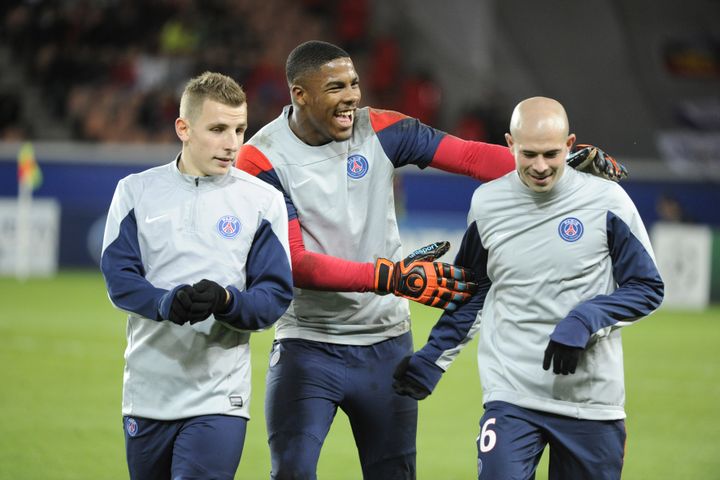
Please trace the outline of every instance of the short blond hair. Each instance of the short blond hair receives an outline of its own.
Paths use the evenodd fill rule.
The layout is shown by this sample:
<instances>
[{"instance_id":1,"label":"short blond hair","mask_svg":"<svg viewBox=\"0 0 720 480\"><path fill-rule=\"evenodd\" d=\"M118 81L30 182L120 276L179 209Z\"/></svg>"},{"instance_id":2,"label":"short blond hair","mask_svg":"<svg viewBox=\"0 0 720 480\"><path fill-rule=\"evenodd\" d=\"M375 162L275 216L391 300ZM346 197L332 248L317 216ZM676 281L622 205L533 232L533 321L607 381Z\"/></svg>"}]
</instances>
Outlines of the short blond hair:
<instances>
[{"instance_id":1,"label":"short blond hair","mask_svg":"<svg viewBox=\"0 0 720 480\"><path fill-rule=\"evenodd\" d=\"M208 99L233 107L239 107L246 103L246 96L241 86L234 80L230 77L219 73L206 71L200 75L191 79L186 85L181 98L179 112L181 118L194 118L199 112L204 101Z\"/></svg>"}]
</instances>

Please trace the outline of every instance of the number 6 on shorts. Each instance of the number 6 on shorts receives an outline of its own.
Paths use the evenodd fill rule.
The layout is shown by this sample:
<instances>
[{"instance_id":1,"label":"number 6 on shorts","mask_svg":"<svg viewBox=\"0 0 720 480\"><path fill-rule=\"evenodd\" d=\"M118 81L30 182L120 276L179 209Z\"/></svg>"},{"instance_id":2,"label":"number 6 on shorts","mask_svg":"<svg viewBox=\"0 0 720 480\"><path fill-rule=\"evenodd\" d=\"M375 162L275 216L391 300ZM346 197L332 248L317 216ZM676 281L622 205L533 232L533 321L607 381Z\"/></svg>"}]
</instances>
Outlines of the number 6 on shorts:
<instances>
[{"instance_id":1,"label":"number 6 on shorts","mask_svg":"<svg viewBox=\"0 0 720 480\"><path fill-rule=\"evenodd\" d=\"M486 453L492 450L495 446L497 438L495 432L489 428L496 423L496 418L493 417L486 420L482 426L480 434L477 440L479 448L481 453Z\"/></svg>"}]
</instances>

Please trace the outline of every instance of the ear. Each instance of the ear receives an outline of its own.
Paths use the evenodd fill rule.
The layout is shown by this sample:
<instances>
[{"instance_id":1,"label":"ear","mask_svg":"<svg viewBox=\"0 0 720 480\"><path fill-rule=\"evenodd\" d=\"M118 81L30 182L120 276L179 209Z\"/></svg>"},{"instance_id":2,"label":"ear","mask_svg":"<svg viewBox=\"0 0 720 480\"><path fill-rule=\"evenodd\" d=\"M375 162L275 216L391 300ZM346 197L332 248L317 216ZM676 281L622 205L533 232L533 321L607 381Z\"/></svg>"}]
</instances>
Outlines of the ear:
<instances>
[{"instance_id":1,"label":"ear","mask_svg":"<svg viewBox=\"0 0 720 480\"><path fill-rule=\"evenodd\" d=\"M297 105L302 106L306 105L306 93L305 89L301 86L297 84L292 84L290 91L291 95L292 103Z\"/></svg>"},{"instance_id":2,"label":"ear","mask_svg":"<svg viewBox=\"0 0 720 480\"><path fill-rule=\"evenodd\" d=\"M509 133L505 133L505 139L508 146L512 151L513 143L513 139L511 134Z\"/></svg>"},{"instance_id":3,"label":"ear","mask_svg":"<svg viewBox=\"0 0 720 480\"><path fill-rule=\"evenodd\" d=\"M573 150L572 149L572 147L576 140L576 135L573 133L569 135L566 141L566 146L567 146L569 151Z\"/></svg>"},{"instance_id":4,"label":"ear","mask_svg":"<svg viewBox=\"0 0 720 480\"><path fill-rule=\"evenodd\" d=\"M175 120L175 130L178 137L183 143L189 140L189 131L190 127L187 121L184 118L180 117Z\"/></svg>"}]
</instances>

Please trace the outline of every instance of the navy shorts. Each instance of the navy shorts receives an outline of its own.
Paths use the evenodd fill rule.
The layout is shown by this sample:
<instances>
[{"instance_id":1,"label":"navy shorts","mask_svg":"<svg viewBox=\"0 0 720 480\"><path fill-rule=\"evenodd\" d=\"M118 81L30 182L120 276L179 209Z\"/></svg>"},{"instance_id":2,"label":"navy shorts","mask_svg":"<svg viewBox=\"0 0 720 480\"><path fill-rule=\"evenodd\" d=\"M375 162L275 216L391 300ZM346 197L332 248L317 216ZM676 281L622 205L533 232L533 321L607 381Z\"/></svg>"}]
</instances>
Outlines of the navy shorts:
<instances>
[{"instance_id":1,"label":"navy shorts","mask_svg":"<svg viewBox=\"0 0 720 480\"><path fill-rule=\"evenodd\" d=\"M268 373L265 409L270 448L273 479L315 479L320 450L339 407L347 414L358 450L364 478L374 480L415 478L415 445L417 422L417 402L409 397L395 394L392 388L394 369L401 359L413 351L412 338L409 332L398 337L368 346L350 346L295 339L280 340L273 345ZM348 473L348 478L357 478L354 474Z\"/></svg>"},{"instance_id":2,"label":"navy shorts","mask_svg":"<svg viewBox=\"0 0 720 480\"><path fill-rule=\"evenodd\" d=\"M477 440L478 454L478 479L483 480L522 480L535 478L535 471L544 449L549 445L549 480L620 480L623 463L626 434L624 420L601 421L584 420L527 409L504 402L497 401L486 404L484 414L480 422L481 431Z\"/></svg>"},{"instance_id":3,"label":"navy shorts","mask_svg":"<svg viewBox=\"0 0 720 480\"><path fill-rule=\"evenodd\" d=\"M127 460L130 478L135 480L158 479L189 480L194 479L233 479L241 457L246 431L247 418L223 415L207 415L178 420L164 421L131 416L123 416Z\"/></svg>"}]
</instances>

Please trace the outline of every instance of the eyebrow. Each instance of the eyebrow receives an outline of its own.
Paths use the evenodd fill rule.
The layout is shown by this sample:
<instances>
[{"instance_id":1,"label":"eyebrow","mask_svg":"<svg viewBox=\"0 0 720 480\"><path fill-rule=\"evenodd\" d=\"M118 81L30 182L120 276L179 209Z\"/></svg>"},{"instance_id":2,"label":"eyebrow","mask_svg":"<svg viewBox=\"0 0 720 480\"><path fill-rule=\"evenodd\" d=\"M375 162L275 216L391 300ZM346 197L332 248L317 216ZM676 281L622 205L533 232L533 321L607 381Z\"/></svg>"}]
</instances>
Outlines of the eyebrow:
<instances>
[{"instance_id":1,"label":"eyebrow","mask_svg":"<svg viewBox=\"0 0 720 480\"><path fill-rule=\"evenodd\" d=\"M334 80L330 81L325 84L325 88L343 87L345 84L345 82L340 80Z\"/></svg>"},{"instance_id":2,"label":"eyebrow","mask_svg":"<svg viewBox=\"0 0 720 480\"><path fill-rule=\"evenodd\" d=\"M542 152L534 151L536 150L531 150L523 149L522 152L524 155L528 155L533 154L533 155L538 154L542 155L555 154L559 153L562 149L553 149L546 151Z\"/></svg>"},{"instance_id":3,"label":"eyebrow","mask_svg":"<svg viewBox=\"0 0 720 480\"><path fill-rule=\"evenodd\" d=\"M332 79L325 84L325 88L342 87L348 83L352 84L360 82L359 81L359 76L356 75L351 78L349 82L339 79Z\"/></svg>"},{"instance_id":4,"label":"eyebrow","mask_svg":"<svg viewBox=\"0 0 720 480\"><path fill-rule=\"evenodd\" d=\"M231 128L231 125L221 122L215 122L217 123L212 123L208 125L208 128L214 128L218 127ZM235 125L234 129L235 128L241 127L246 128L248 124L247 122L243 122Z\"/></svg>"}]
</instances>

